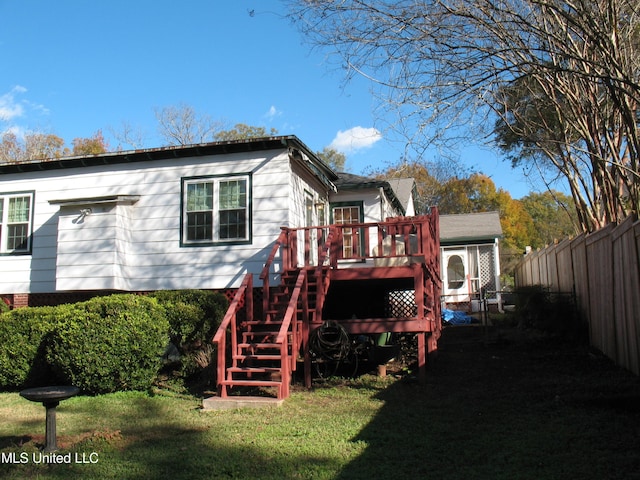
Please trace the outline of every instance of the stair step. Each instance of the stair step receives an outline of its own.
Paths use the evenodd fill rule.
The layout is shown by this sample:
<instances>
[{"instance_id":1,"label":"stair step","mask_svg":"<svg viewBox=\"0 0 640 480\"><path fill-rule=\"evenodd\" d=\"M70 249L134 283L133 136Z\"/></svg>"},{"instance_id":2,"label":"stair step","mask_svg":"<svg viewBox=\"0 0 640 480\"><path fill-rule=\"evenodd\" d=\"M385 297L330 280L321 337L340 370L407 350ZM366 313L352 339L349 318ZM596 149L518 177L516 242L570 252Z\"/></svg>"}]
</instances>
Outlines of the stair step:
<instances>
[{"instance_id":1,"label":"stair step","mask_svg":"<svg viewBox=\"0 0 640 480\"><path fill-rule=\"evenodd\" d=\"M242 332L242 339L243 339L242 343L270 343L266 342L264 337L273 337L273 341L278 336L279 332L277 331L267 331L263 332L255 331L249 332ZM264 341L254 342L250 341L253 339L258 339L259 336Z\"/></svg>"},{"instance_id":2,"label":"stair step","mask_svg":"<svg viewBox=\"0 0 640 480\"><path fill-rule=\"evenodd\" d=\"M278 349L280 348L280 344L274 343L239 343L238 346L240 348L251 348L251 347L259 349Z\"/></svg>"},{"instance_id":3,"label":"stair step","mask_svg":"<svg viewBox=\"0 0 640 480\"><path fill-rule=\"evenodd\" d=\"M233 355L233 359L241 361L248 360L256 360L260 361L262 360L266 361L277 360L281 360L281 355L259 354L250 355L246 355L236 354L238 355Z\"/></svg>"},{"instance_id":4,"label":"stair step","mask_svg":"<svg viewBox=\"0 0 640 480\"><path fill-rule=\"evenodd\" d=\"M219 382L221 385L234 386L255 386L274 387L278 387L283 384L281 381L261 380L256 380L241 379L237 380L223 380Z\"/></svg>"},{"instance_id":5,"label":"stair step","mask_svg":"<svg viewBox=\"0 0 640 480\"><path fill-rule=\"evenodd\" d=\"M230 367L226 369L228 373L277 373L281 372L281 367Z\"/></svg>"}]
</instances>

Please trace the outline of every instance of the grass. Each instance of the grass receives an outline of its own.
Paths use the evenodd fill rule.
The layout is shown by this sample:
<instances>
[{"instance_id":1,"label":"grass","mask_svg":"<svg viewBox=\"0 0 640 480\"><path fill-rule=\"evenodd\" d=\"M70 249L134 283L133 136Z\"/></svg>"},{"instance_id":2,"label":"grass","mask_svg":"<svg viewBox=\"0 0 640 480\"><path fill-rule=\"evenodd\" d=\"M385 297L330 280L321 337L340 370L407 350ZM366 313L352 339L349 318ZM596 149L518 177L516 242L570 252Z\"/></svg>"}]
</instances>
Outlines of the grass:
<instances>
[{"instance_id":1,"label":"grass","mask_svg":"<svg viewBox=\"0 0 640 480\"><path fill-rule=\"evenodd\" d=\"M44 441L44 408L12 393L0 394L0 455L15 452L18 457L26 453L30 461L24 464L0 463L1 478L84 479L198 479L202 478L273 479L396 479L417 478L440 479L640 479L640 380L585 348L507 331L500 337L485 337L480 328L447 329L437 361L432 365L425 386L405 379L366 377L355 380L331 380L308 391L298 387L280 409L199 412L200 399L159 390L153 394L127 393L68 399L58 407L58 443L63 453L93 454L98 463L36 464L30 460Z\"/></svg>"}]
</instances>

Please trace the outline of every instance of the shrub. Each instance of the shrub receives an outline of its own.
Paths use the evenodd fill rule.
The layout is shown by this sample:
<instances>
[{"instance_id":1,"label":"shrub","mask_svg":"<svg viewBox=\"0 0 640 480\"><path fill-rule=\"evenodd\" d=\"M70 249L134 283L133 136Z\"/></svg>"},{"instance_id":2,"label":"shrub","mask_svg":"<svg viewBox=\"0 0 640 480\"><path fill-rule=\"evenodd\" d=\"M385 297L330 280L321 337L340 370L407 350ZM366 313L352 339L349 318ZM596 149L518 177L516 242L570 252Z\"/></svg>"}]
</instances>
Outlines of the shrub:
<instances>
[{"instance_id":1,"label":"shrub","mask_svg":"<svg viewBox=\"0 0 640 480\"><path fill-rule=\"evenodd\" d=\"M9 304L7 303L8 301L1 297L0 298L0 314L7 312L10 310Z\"/></svg>"},{"instance_id":2,"label":"shrub","mask_svg":"<svg viewBox=\"0 0 640 480\"><path fill-rule=\"evenodd\" d=\"M74 305L74 316L60 323L50 335L47 352L47 360L54 370L64 381L75 385L89 393L103 393L124 390L144 390L151 386L159 370L161 354L167 343L169 326L165 316L165 311L154 299L130 294L123 294L96 298Z\"/></svg>"},{"instance_id":3,"label":"shrub","mask_svg":"<svg viewBox=\"0 0 640 480\"><path fill-rule=\"evenodd\" d=\"M191 344L210 341L222 320L228 306L227 297L217 292L201 290L167 290L154 292L150 296L157 299L167 310L167 317L170 327L170 336L176 345Z\"/></svg>"},{"instance_id":4,"label":"shrub","mask_svg":"<svg viewBox=\"0 0 640 480\"><path fill-rule=\"evenodd\" d=\"M175 290L173 291L158 291L149 295L158 300L166 310L170 328L170 335L171 341L177 348L181 358L182 375L189 376L200 372L210 364L214 351L210 343L225 314L228 304L227 298L221 293L203 290Z\"/></svg>"},{"instance_id":5,"label":"shrub","mask_svg":"<svg viewBox=\"0 0 640 480\"><path fill-rule=\"evenodd\" d=\"M47 338L65 316L71 313L70 308L50 307L35 307L31 308L21 308L0 314L0 386L7 387L22 387L55 382L51 377L52 373L46 362L45 353Z\"/></svg>"},{"instance_id":6,"label":"shrub","mask_svg":"<svg viewBox=\"0 0 640 480\"><path fill-rule=\"evenodd\" d=\"M521 326L525 326L568 339L583 341L588 337L588 330L586 325L581 319L572 295L565 293L551 292L545 287L538 285L522 287L515 290L516 306L516 311Z\"/></svg>"}]
</instances>

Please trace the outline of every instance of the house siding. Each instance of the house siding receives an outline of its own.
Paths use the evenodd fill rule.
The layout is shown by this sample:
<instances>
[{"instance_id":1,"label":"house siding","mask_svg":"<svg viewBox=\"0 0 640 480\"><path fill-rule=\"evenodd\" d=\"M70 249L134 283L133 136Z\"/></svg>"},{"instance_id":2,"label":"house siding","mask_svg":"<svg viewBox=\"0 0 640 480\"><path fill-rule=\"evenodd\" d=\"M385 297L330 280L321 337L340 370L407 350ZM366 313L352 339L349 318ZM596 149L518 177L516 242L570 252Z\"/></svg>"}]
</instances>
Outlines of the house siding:
<instances>
[{"instance_id":1,"label":"house siding","mask_svg":"<svg viewBox=\"0 0 640 480\"><path fill-rule=\"evenodd\" d=\"M304 219L304 199L292 193L292 181L320 196L327 194L301 168L294 174L287 149L147 161L128 164L94 166L0 176L0 191L35 190L33 245L32 255L0 256L0 293L43 293L61 291L114 289L128 291L193 288L223 289L238 287L245 273L260 271L282 226L302 226ZM180 246L181 179L189 176L250 174L252 184L252 235L250 244ZM80 221L80 206L54 203L71 199L91 199L118 195L139 196L133 205L86 202L93 212Z\"/></svg>"}]
</instances>

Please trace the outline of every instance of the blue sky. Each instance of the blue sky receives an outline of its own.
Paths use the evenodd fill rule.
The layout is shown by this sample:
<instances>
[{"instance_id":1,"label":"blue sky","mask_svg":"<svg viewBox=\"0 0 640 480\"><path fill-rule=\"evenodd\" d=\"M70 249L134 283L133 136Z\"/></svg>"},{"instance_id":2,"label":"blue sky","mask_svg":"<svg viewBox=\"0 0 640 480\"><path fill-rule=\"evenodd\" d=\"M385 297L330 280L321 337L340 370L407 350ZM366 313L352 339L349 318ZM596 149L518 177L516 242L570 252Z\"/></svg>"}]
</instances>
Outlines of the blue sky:
<instances>
[{"instance_id":1,"label":"blue sky","mask_svg":"<svg viewBox=\"0 0 640 480\"><path fill-rule=\"evenodd\" d=\"M144 135L145 147L161 146L154 111L162 107L189 104L199 113L224 121L229 126L240 123L277 129L278 134L295 134L315 152L331 145L347 155L347 170L362 175L369 166L381 167L397 161L404 151L403 145L389 137L374 114L375 100L365 79L356 79L346 84L341 74L326 64L325 52L311 50L299 33L282 15L285 11L278 0L108 0L0 0L0 132L11 128L18 133L35 130L58 135L69 144L73 138L90 136L101 129L113 149L119 146L109 132L121 129L124 121ZM492 177L497 186L509 191L515 199L526 195L532 188L520 171L515 171L494 152L470 144L458 152L462 163Z\"/></svg>"}]
</instances>

